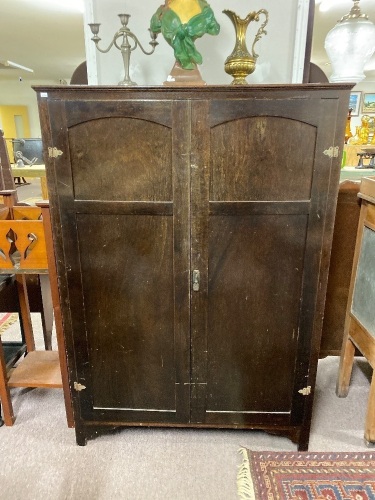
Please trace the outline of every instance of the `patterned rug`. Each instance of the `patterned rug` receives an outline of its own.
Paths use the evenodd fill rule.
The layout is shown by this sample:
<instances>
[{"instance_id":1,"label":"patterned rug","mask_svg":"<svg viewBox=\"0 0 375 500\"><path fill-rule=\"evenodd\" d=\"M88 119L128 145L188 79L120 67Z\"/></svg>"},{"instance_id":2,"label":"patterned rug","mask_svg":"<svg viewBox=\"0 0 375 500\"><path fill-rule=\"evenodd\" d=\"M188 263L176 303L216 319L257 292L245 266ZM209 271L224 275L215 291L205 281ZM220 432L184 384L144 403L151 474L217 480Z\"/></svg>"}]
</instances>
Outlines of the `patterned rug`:
<instances>
[{"instance_id":1,"label":"patterned rug","mask_svg":"<svg viewBox=\"0 0 375 500\"><path fill-rule=\"evenodd\" d=\"M14 313L0 313L0 335L6 330L10 327L9 326L16 322L18 318L18 314Z\"/></svg>"},{"instance_id":2,"label":"patterned rug","mask_svg":"<svg viewBox=\"0 0 375 500\"><path fill-rule=\"evenodd\" d=\"M242 447L239 451L243 459L238 475L238 494L240 499L265 500L368 500L375 500L375 452L347 453L282 452L253 452Z\"/></svg>"}]
</instances>

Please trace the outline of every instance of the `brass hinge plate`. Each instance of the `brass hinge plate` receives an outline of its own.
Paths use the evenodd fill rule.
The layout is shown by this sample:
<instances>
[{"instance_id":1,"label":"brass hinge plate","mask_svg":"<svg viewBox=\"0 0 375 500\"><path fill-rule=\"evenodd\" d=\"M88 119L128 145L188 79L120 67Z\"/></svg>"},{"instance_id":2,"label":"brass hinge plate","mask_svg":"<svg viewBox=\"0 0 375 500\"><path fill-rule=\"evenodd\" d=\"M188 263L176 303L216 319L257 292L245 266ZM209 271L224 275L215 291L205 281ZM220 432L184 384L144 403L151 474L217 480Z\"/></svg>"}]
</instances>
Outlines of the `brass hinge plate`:
<instances>
[{"instance_id":1,"label":"brass hinge plate","mask_svg":"<svg viewBox=\"0 0 375 500\"><path fill-rule=\"evenodd\" d=\"M330 157L331 158L337 158L339 155L339 147L337 146L331 146L331 147L323 152L323 154Z\"/></svg>"},{"instance_id":2,"label":"brass hinge plate","mask_svg":"<svg viewBox=\"0 0 375 500\"><path fill-rule=\"evenodd\" d=\"M83 385L77 382L74 382L73 386L75 390L79 392L87 388Z\"/></svg>"},{"instance_id":3,"label":"brass hinge plate","mask_svg":"<svg viewBox=\"0 0 375 500\"><path fill-rule=\"evenodd\" d=\"M60 150L59 150L55 147L48 147L48 154L50 158L56 158L62 155L64 153Z\"/></svg>"},{"instance_id":4,"label":"brass hinge plate","mask_svg":"<svg viewBox=\"0 0 375 500\"><path fill-rule=\"evenodd\" d=\"M304 388L299 390L298 392L304 396L306 396L310 394L311 392L311 386L308 386Z\"/></svg>"}]
</instances>

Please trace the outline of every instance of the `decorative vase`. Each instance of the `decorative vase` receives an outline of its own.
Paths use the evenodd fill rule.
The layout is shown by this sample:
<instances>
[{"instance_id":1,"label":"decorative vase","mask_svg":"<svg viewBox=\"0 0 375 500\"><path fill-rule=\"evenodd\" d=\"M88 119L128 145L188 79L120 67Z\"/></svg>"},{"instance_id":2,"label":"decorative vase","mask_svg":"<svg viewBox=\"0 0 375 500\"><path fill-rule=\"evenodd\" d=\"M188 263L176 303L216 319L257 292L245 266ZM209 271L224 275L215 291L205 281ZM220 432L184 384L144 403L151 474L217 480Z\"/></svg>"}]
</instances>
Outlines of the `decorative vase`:
<instances>
[{"instance_id":1,"label":"decorative vase","mask_svg":"<svg viewBox=\"0 0 375 500\"><path fill-rule=\"evenodd\" d=\"M349 139L352 137L353 137L353 135L351 131L351 118L352 108L349 108L346 125L345 134L345 144L347 144Z\"/></svg>"},{"instance_id":2,"label":"decorative vase","mask_svg":"<svg viewBox=\"0 0 375 500\"><path fill-rule=\"evenodd\" d=\"M230 56L226 59L224 68L227 73L234 77L234 80L230 83L233 85L247 85L246 76L254 72L258 56L255 52L254 47L256 43L263 35L268 33L264 29L268 22L268 11L262 9L257 12L253 12L248 14L245 19L241 19L237 14L230 10L225 10L222 12L229 17L234 26L236 34L236 41L234 49ZM248 50L246 44L246 33L250 22L254 20L258 22L261 14L265 15L265 20L259 29L256 35L250 53Z\"/></svg>"},{"instance_id":3,"label":"decorative vase","mask_svg":"<svg viewBox=\"0 0 375 500\"><path fill-rule=\"evenodd\" d=\"M355 135L350 138L349 137L348 144L353 145L359 145L361 144L360 135L360 131L361 127L360 126L356 126L356 128Z\"/></svg>"}]
</instances>

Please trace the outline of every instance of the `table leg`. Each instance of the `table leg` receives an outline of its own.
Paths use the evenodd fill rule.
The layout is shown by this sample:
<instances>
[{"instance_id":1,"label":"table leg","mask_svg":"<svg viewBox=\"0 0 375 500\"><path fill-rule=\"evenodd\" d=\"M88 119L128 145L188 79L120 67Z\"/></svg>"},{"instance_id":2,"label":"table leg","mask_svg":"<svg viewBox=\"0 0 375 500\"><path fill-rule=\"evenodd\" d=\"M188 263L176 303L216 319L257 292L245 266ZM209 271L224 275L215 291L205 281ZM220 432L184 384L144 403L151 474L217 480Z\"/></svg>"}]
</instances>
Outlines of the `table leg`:
<instances>
[{"instance_id":1,"label":"table leg","mask_svg":"<svg viewBox=\"0 0 375 500\"><path fill-rule=\"evenodd\" d=\"M48 193L47 182L46 177L41 177L40 179L41 183L41 187L42 195L43 200L48 200L49 197Z\"/></svg>"},{"instance_id":2,"label":"table leg","mask_svg":"<svg viewBox=\"0 0 375 500\"><path fill-rule=\"evenodd\" d=\"M367 411L365 430L365 440L368 445L375 445L375 369L372 376L372 378L368 402Z\"/></svg>"}]
</instances>

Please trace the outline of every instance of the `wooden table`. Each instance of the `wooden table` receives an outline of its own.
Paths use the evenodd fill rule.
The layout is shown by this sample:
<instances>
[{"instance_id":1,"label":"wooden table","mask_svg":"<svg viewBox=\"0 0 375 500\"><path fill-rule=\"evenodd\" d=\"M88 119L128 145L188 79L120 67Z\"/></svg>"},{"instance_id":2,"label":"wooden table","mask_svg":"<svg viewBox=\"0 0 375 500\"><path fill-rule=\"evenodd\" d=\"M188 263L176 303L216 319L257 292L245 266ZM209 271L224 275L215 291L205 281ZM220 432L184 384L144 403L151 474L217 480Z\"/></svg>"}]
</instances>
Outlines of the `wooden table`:
<instances>
[{"instance_id":1,"label":"wooden table","mask_svg":"<svg viewBox=\"0 0 375 500\"><path fill-rule=\"evenodd\" d=\"M375 171L373 168L358 169L352 166L346 166L340 170L340 181L347 180L351 180L355 181L356 180L360 181L362 177L366 177L374 175Z\"/></svg>"},{"instance_id":2,"label":"wooden table","mask_svg":"<svg viewBox=\"0 0 375 500\"><path fill-rule=\"evenodd\" d=\"M48 194L46 178L45 166L44 164L40 165L36 165L20 167L14 164L11 165L12 177L25 177L30 178L39 177L41 182L42 198L44 199L48 199Z\"/></svg>"},{"instance_id":3,"label":"wooden table","mask_svg":"<svg viewBox=\"0 0 375 500\"><path fill-rule=\"evenodd\" d=\"M362 149L368 147L368 145L357 145L345 144L344 146L344 150L346 153L346 157L345 166L350 167L354 167L358 166L359 160L360 159L358 155L358 153L364 153L366 152ZM364 165L368 165L370 161L370 158L365 158L366 163Z\"/></svg>"}]
</instances>

